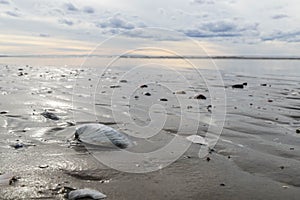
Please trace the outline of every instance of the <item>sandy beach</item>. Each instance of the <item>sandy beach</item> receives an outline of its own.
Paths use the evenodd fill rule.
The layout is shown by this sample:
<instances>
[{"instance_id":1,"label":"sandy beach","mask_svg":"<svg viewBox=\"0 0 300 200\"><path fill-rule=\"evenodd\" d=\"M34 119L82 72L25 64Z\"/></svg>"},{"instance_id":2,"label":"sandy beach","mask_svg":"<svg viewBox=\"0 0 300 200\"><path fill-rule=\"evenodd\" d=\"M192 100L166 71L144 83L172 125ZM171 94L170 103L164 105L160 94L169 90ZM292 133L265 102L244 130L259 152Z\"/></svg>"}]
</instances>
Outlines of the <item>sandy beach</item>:
<instances>
[{"instance_id":1,"label":"sandy beach","mask_svg":"<svg viewBox=\"0 0 300 200\"><path fill-rule=\"evenodd\" d=\"M217 105L211 105L211 97L203 79L198 79L193 70L186 68L177 70L189 79L190 86L182 82L173 71L154 68L141 69L132 76L123 76L131 69L127 67L115 67L103 74L103 68L87 67L40 66L0 64L0 173L10 175L16 178L8 184L0 184L0 199L6 200L27 199L65 199L66 194L70 189L87 188L95 189L105 194L109 200L132 199L284 199L298 199L300 195L300 136L297 132L300 126L300 102L300 89L299 74L283 75L279 72L256 75L223 69L219 71L225 84L221 85L216 80L214 88L223 88L226 94L226 115L224 127L216 145L211 148L205 157L199 158L198 154L201 145L193 144L177 159L168 166L148 173L129 173L110 168L102 163L82 145L72 143L76 126L92 122L105 124L122 132L132 133L131 138L136 145L130 151L137 153L149 152L163 147L177 135L184 137L195 134L205 137L208 123L203 119L211 117L211 109L216 109ZM129 101L130 114L140 126L146 126L151 120L148 114L151 105L158 104L166 109L157 109L156 112L163 112L167 119L161 130L154 136L142 138L130 123L123 120L122 115L127 116L126 109ZM213 70L200 70L206 79L214 81L215 77ZM183 115L189 117L185 128L179 131L178 123ZM154 159L135 167L149 169L157 164ZM59 119L54 121L41 115L45 110L55 114ZM145 72L148 79L136 79L135 76ZM232 85L245 83L243 89L232 88ZM195 94L203 94L207 99L194 99ZM197 133L193 132L191 127L199 123ZM140 88L142 81L147 84L148 88ZM99 150L102 155L111 150ZM182 99L185 104L178 104L178 98ZM202 118L195 117L195 113L201 114ZM116 108L120 116L115 117ZM133 94L128 88L135 88ZM175 91L184 91L179 94ZM150 92L148 97L145 92ZM111 100L112 95L115 99Z\"/></svg>"}]
</instances>

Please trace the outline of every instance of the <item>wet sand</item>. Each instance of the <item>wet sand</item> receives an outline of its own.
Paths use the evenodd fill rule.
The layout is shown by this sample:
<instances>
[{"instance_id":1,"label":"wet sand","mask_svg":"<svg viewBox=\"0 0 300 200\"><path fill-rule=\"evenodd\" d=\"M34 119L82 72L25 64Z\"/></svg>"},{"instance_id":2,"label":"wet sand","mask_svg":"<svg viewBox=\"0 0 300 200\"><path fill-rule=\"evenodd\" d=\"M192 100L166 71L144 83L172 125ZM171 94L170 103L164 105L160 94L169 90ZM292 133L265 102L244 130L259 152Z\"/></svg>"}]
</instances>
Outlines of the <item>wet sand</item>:
<instances>
[{"instance_id":1,"label":"wet sand","mask_svg":"<svg viewBox=\"0 0 300 200\"><path fill-rule=\"evenodd\" d=\"M63 188L92 188L107 194L107 199L277 199L298 199L300 195L300 135L295 132L300 126L300 87L299 76L286 76L273 74L257 76L220 71L225 85L216 82L213 87L226 89L226 119L222 133L212 151L202 159L197 156L201 145L194 144L177 160L169 166L154 172L138 174L122 172L109 168L97 160L82 146L70 143L75 131L75 124L82 124L91 122L104 123L118 130L131 132L137 136L131 138L138 144L131 151L138 152L146 152L161 148L177 134L185 137L192 134L206 135L207 121L199 119L196 114L209 118L212 114L207 108L211 103L211 97L205 84L191 69L181 69L180 73L187 77L191 86L186 85L175 75L164 70L150 69L147 73L148 80L142 78L138 80L140 71L129 77L123 76L130 69L119 67L102 74L103 69L72 67L41 67L2 65L0 71L0 174L12 173L18 180L10 185L0 185L0 199L64 199ZM165 108L167 119L162 130L156 135L145 140L138 136L131 124L123 121L122 115L127 116L126 108L130 107L130 113L137 123L143 126L149 124L151 120L147 114L152 104L159 104ZM189 120L184 131L178 132L178 126L181 116L188 116ZM60 120L48 119L41 115L46 110L56 114ZM214 82L215 76L210 70L202 70L203 75ZM232 85L248 82L244 89L232 89ZM185 91L185 93L175 96L182 99L184 104L179 104L174 95L175 91ZM204 100L194 99L195 94L202 94L208 98ZM200 124L196 134L188 129L199 123ZM120 114L117 119L113 114L113 109L117 109ZM133 94L129 92L128 86L137 87ZM114 107L111 106L111 96L116 97ZM138 88L144 80L148 88ZM13 148L18 143L24 144L21 148ZM147 96L144 92L149 92L152 96ZM162 97L169 101L159 101ZM213 110L219 105L212 105ZM163 112L159 108L155 112ZM166 84L170 87L161 87Z\"/></svg>"}]
</instances>

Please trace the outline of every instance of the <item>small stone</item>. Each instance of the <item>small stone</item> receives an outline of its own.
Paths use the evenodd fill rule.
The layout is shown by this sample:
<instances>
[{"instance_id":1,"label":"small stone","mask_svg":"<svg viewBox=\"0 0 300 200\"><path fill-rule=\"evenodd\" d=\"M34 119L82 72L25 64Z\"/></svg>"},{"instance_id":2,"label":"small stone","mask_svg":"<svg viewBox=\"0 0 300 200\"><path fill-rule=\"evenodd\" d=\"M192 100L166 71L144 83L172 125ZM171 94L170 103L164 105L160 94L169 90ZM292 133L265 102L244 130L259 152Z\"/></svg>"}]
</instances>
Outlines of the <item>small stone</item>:
<instances>
[{"instance_id":1,"label":"small stone","mask_svg":"<svg viewBox=\"0 0 300 200\"><path fill-rule=\"evenodd\" d=\"M220 186L224 187L226 185L223 183L221 183Z\"/></svg>"},{"instance_id":2,"label":"small stone","mask_svg":"<svg viewBox=\"0 0 300 200\"><path fill-rule=\"evenodd\" d=\"M280 169L284 170L282 169L286 168L284 166L280 166Z\"/></svg>"},{"instance_id":3,"label":"small stone","mask_svg":"<svg viewBox=\"0 0 300 200\"><path fill-rule=\"evenodd\" d=\"M175 94L186 94L186 92L184 91L176 91Z\"/></svg>"},{"instance_id":4,"label":"small stone","mask_svg":"<svg viewBox=\"0 0 300 200\"><path fill-rule=\"evenodd\" d=\"M59 120L59 117L57 116L53 113L46 111L40 114L46 118L53 120Z\"/></svg>"},{"instance_id":5,"label":"small stone","mask_svg":"<svg viewBox=\"0 0 300 200\"><path fill-rule=\"evenodd\" d=\"M120 80L120 83L127 83L129 81L125 80Z\"/></svg>"},{"instance_id":6,"label":"small stone","mask_svg":"<svg viewBox=\"0 0 300 200\"><path fill-rule=\"evenodd\" d=\"M208 162L211 160L210 157L207 157L206 160Z\"/></svg>"},{"instance_id":7,"label":"small stone","mask_svg":"<svg viewBox=\"0 0 300 200\"><path fill-rule=\"evenodd\" d=\"M296 129L296 133L299 134L300 134L300 129Z\"/></svg>"},{"instance_id":8,"label":"small stone","mask_svg":"<svg viewBox=\"0 0 300 200\"><path fill-rule=\"evenodd\" d=\"M15 143L17 144L11 145L11 146L16 149L19 149L24 147L24 144L20 143Z\"/></svg>"},{"instance_id":9,"label":"small stone","mask_svg":"<svg viewBox=\"0 0 300 200\"><path fill-rule=\"evenodd\" d=\"M7 114L9 112L5 111L1 111L0 114Z\"/></svg>"},{"instance_id":10,"label":"small stone","mask_svg":"<svg viewBox=\"0 0 300 200\"><path fill-rule=\"evenodd\" d=\"M122 86L116 85L111 85L110 88L120 88Z\"/></svg>"},{"instance_id":11,"label":"small stone","mask_svg":"<svg viewBox=\"0 0 300 200\"><path fill-rule=\"evenodd\" d=\"M244 85L242 84L236 84L231 86L233 87L231 88L235 88L242 89L244 88Z\"/></svg>"},{"instance_id":12,"label":"small stone","mask_svg":"<svg viewBox=\"0 0 300 200\"><path fill-rule=\"evenodd\" d=\"M273 100L269 99L268 102L273 102Z\"/></svg>"},{"instance_id":13,"label":"small stone","mask_svg":"<svg viewBox=\"0 0 300 200\"><path fill-rule=\"evenodd\" d=\"M150 96L152 95L148 92L144 93L145 96Z\"/></svg>"},{"instance_id":14,"label":"small stone","mask_svg":"<svg viewBox=\"0 0 300 200\"><path fill-rule=\"evenodd\" d=\"M47 165L39 165L39 168L44 169L50 167Z\"/></svg>"},{"instance_id":15,"label":"small stone","mask_svg":"<svg viewBox=\"0 0 300 200\"><path fill-rule=\"evenodd\" d=\"M267 86L267 84L259 84L262 86Z\"/></svg>"},{"instance_id":16,"label":"small stone","mask_svg":"<svg viewBox=\"0 0 300 200\"><path fill-rule=\"evenodd\" d=\"M246 86L247 86L247 82L244 82L243 85Z\"/></svg>"},{"instance_id":17,"label":"small stone","mask_svg":"<svg viewBox=\"0 0 300 200\"><path fill-rule=\"evenodd\" d=\"M140 88L148 88L148 86L146 85L141 85Z\"/></svg>"},{"instance_id":18,"label":"small stone","mask_svg":"<svg viewBox=\"0 0 300 200\"><path fill-rule=\"evenodd\" d=\"M193 98L196 99L206 100L206 97L202 94L198 94L200 95L197 95Z\"/></svg>"},{"instance_id":19,"label":"small stone","mask_svg":"<svg viewBox=\"0 0 300 200\"><path fill-rule=\"evenodd\" d=\"M160 101L164 101L165 102L169 100L165 98L161 98Z\"/></svg>"}]
</instances>

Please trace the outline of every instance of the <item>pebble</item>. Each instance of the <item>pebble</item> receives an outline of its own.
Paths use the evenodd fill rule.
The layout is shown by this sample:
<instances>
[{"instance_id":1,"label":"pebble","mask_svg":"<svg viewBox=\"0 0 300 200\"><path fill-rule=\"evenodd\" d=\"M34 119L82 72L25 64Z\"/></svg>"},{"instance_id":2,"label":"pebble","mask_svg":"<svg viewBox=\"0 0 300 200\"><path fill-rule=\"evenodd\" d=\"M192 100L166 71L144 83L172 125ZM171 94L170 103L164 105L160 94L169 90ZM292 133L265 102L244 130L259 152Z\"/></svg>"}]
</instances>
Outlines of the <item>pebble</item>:
<instances>
[{"instance_id":1,"label":"pebble","mask_svg":"<svg viewBox=\"0 0 300 200\"><path fill-rule=\"evenodd\" d=\"M110 88L120 88L122 86L116 85L111 85Z\"/></svg>"},{"instance_id":2,"label":"pebble","mask_svg":"<svg viewBox=\"0 0 300 200\"><path fill-rule=\"evenodd\" d=\"M40 114L46 118L53 120L59 120L59 117L53 113L46 111Z\"/></svg>"},{"instance_id":3,"label":"pebble","mask_svg":"<svg viewBox=\"0 0 300 200\"><path fill-rule=\"evenodd\" d=\"M148 92L144 93L145 96L150 96L152 95Z\"/></svg>"},{"instance_id":4,"label":"pebble","mask_svg":"<svg viewBox=\"0 0 300 200\"><path fill-rule=\"evenodd\" d=\"M186 94L186 92L184 91L176 91L175 94Z\"/></svg>"},{"instance_id":5,"label":"pebble","mask_svg":"<svg viewBox=\"0 0 300 200\"><path fill-rule=\"evenodd\" d=\"M195 96L194 99L199 99L204 100L208 99L202 94L199 94Z\"/></svg>"},{"instance_id":6,"label":"pebble","mask_svg":"<svg viewBox=\"0 0 300 200\"><path fill-rule=\"evenodd\" d=\"M84 198L99 199L103 199L107 197L106 195L98 191L90 189L79 189L77 190L76 190L69 192L68 197L69 200L74 200Z\"/></svg>"},{"instance_id":7,"label":"pebble","mask_svg":"<svg viewBox=\"0 0 300 200\"><path fill-rule=\"evenodd\" d=\"M296 129L296 133L299 134L300 134L300 129Z\"/></svg>"},{"instance_id":8,"label":"pebble","mask_svg":"<svg viewBox=\"0 0 300 200\"><path fill-rule=\"evenodd\" d=\"M169 100L165 98L161 98L160 101L164 101L165 102Z\"/></svg>"},{"instance_id":9,"label":"pebble","mask_svg":"<svg viewBox=\"0 0 300 200\"><path fill-rule=\"evenodd\" d=\"M231 86L233 87L231 88L236 88L243 89L244 88L244 84L236 84Z\"/></svg>"},{"instance_id":10,"label":"pebble","mask_svg":"<svg viewBox=\"0 0 300 200\"><path fill-rule=\"evenodd\" d=\"M140 88L148 88L148 86L146 85L141 85Z\"/></svg>"}]
</instances>

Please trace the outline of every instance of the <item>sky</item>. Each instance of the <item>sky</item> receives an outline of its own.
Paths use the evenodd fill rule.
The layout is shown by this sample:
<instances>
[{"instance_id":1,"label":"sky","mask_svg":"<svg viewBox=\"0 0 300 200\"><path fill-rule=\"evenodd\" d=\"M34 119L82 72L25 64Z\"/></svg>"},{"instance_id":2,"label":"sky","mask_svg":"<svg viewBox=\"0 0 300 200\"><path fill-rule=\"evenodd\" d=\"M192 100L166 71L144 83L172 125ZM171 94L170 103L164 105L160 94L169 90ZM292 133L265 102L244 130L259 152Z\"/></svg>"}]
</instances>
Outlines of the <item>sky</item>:
<instances>
[{"instance_id":1,"label":"sky","mask_svg":"<svg viewBox=\"0 0 300 200\"><path fill-rule=\"evenodd\" d=\"M300 0L262 0L258 1L248 0L155 0L148 1L136 0L43 0L0 0L0 55L83 55L89 53L96 47L96 53L105 55L120 54L136 49L135 53L142 52L138 49L148 48L148 54L160 54L166 52L183 55L200 55L204 54L213 55L237 55L300 56ZM167 51L157 51L152 49L163 49Z\"/></svg>"}]
</instances>

